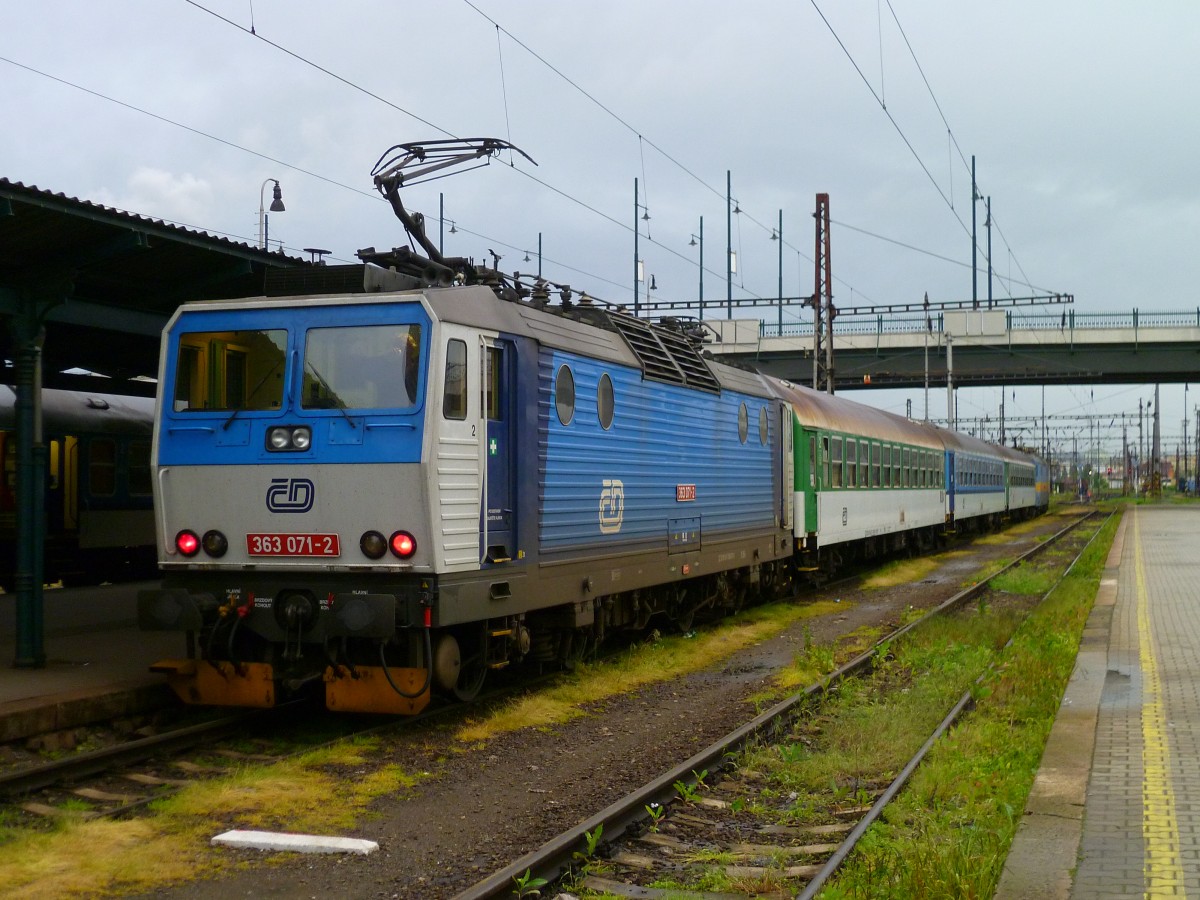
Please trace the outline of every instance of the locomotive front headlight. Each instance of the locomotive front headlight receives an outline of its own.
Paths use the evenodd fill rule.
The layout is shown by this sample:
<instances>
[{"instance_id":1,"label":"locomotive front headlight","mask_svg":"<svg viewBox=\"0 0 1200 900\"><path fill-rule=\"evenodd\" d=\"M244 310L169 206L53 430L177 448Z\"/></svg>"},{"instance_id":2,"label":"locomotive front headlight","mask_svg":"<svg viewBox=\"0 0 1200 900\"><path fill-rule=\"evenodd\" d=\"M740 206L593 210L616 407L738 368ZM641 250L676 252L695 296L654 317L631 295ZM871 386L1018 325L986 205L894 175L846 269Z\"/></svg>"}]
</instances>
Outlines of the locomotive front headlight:
<instances>
[{"instance_id":1,"label":"locomotive front headlight","mask_svg":"<svg viewBox=\"0 0 1200 900\"><path fill-rule=\"evenodd\" d=\"M380 532L376 531L368 531L363 534L360 539L360 548L364 555L371 559L380 559L387 552L388 542Z\"/></svg>"},{"instance_id":2,"label":"locomotive front headlight","mask_svg":"<svg viewBox=\"0 0 1200 900\"><path fill-rule=\"evenodd\" d=\"M312 440L311 435L311 430L307 427L301 426L294 429L291 434L291 442L294 449L301 451L307 450L311 445Z\"/></svg>"},{"instance_id":3,"label":"locomotive front headlight","mask_svg":"<svg viewBox=\"0 0 1200 900\"><path fill-rule=\"evenodd\" d=\"M411 534L405 531L397 531L391 537L389 542L391 551L394 555L401 559L407 559L413 556L416 548L415 539Z\"/></svg>"},{"instance_id":4,"label":"locomotive front headlight","mask_svg":"<svg viewBox=\"0 0 1200 900\"><path fill-rule=\"evenodd\" d=\"M201 541L202 546L206 554L212 557L217 558L224 556L228 549L228 541L225 535L219 531L215 530L209 530L204 535Z\"/></svg>"},{"instance_id":5,"label":"locomotive front headlight","mask_svg":"<svg viewBox=\"0 0 1200 900\"><path fill-rule=\"evenodd\" d=\"M285 450L291 445L291 434L288 428L282 427L274 427L269 430L268 435L268 444L271 450Z\"/></svg>"},{"instance_id":6,"label":"locomotive front headlight","mask_svg":"<svg viewBox=\"0 0 1200 900\"><path fill-rule=\"evenodd\" d=\"M194 531L186 529L179 532L175 538L175 547L180 554L186 557L192 557L196 555L200 548L200 539Z\"/></svg>"}]
</instances>

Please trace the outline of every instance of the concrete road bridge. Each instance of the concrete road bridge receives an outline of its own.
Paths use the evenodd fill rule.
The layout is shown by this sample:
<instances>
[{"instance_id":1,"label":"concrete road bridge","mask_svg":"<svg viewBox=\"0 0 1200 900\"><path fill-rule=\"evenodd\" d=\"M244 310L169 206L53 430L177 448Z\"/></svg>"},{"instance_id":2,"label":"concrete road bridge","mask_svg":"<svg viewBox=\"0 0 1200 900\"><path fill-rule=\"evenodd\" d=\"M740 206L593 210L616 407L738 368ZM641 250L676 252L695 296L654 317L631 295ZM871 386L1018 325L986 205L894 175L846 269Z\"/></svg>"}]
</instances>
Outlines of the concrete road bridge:
<instances>
[{"instance_id":1,"label":"concrete road bridge","mask_svg":"<svg viewBox=\"0 0 1200 900\"><path fill-rule=\"evenodd\" d=\"M837 390L871 387L913 388L926 383L945 386L950 358L955 386L1067 384L1181 383L1200 380L1200 309L1161 312L1133 309L1128 312L1082 313L1073 310L997 309L947 311L931 315L838 316L834 326L834 380ZM704 320L704 325L713 337L707 348L715 355L750 362L763 371L804 385L813 384L813 326L765 324L757 319Z\"/></svg>"}]
</instances>

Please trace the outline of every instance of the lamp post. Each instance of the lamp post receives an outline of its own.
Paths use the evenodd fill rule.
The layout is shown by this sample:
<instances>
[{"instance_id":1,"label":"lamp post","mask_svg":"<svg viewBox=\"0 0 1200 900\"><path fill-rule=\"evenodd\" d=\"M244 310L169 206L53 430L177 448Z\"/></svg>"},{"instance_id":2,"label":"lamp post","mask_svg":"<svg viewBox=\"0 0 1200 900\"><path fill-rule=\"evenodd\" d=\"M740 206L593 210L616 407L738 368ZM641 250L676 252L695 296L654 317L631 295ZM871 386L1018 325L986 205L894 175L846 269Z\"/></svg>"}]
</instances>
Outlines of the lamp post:
<instances>
[{"instance_id":1,"label":"lamp post","mask_svg":"<svg viewBox=\"0 0 1200 900\"><path fill-rule=\"evenodd\" d=\"M277 179L266 178L260 188L259 229L258 235L260 248L267 249L268 229L268 218L264 209L265 189L268 183L274 183L273 198L269 208L270 212L282 212L286 210L282 201L280 184Z\"/></svg>"},{"instance_id":2,"label":"lamp post","mask_svg":"<svg viewBox=\"0 0 1200 900\"><path fill-rule=\"evenodd\" d=\"M698 318L702 323L704 315L704 225L703 216L699 217L699 235L692 235L689 246L694 246L699 245L699 291L698 298L699 304L698 309L699 311Z\"/></svg>"},{"instance_id":3,"label":"lamp post","mask_svg":"<svg viewBox=\"0 0 1200 900\"><path fill-rule=\"evenodd\" d=\"M635 176L634 183L634 261L635 265L634 278L634 317L640 316L639 282L644 282L644 261L640 258L639 251L640 226L639 221L647 222L647 237L650 238L649 229L649 223L650 217L647 205L640 203L639 194L638 180ZM644 213L639 217L639 210ZM647 301L650 296L647 292Z\"/></svg>"}]
</instances>

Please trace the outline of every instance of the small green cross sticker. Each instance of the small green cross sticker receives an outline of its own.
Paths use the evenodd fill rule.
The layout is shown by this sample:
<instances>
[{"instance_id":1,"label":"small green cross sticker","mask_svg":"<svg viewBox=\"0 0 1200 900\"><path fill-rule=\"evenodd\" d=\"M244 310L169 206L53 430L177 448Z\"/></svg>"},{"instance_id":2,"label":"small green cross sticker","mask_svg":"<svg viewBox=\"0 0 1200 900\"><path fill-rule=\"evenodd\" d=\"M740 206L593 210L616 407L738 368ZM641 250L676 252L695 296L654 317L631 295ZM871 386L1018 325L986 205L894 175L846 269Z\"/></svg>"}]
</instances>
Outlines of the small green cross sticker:
<instances>
[{"instance_id":1,"label":"small green cross sticker","mask_svg":"<svg viewBox=\"0 0 1200 900\"><path fill-rule=\"evenodd\" d=\"M493 456L497 455L498 449L497 441L494 437L489 439L489 455Z\"/></svg>"}]
</instances>

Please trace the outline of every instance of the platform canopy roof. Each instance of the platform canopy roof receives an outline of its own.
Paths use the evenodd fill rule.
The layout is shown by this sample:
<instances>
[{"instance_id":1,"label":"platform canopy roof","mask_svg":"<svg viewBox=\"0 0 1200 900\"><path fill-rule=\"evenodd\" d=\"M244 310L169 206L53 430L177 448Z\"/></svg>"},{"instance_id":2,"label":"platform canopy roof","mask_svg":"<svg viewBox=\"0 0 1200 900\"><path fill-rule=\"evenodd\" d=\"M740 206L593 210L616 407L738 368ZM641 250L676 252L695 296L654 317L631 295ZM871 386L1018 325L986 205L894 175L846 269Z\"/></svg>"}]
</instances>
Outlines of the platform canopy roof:
<instances>
[{"instance_id":1,"label":"platform canopy roof","mask_svg":"<svg viewBox=\"0 0 1200 900\"><path fill-rule=\"evenodd\" d=\"M45 386L102 391L108 393L153 394L154 385L141 379L156 377L160 331L174 310L185 301L262 295L267 270L310 266L308 261L157 220L0 178L0 335L4 357L0 380L12 384L14 354L22 328L42 322L45 331L42 353ZM85 370L95 375L67 375L70 369Z\"/></svg>"}]
</instances>

